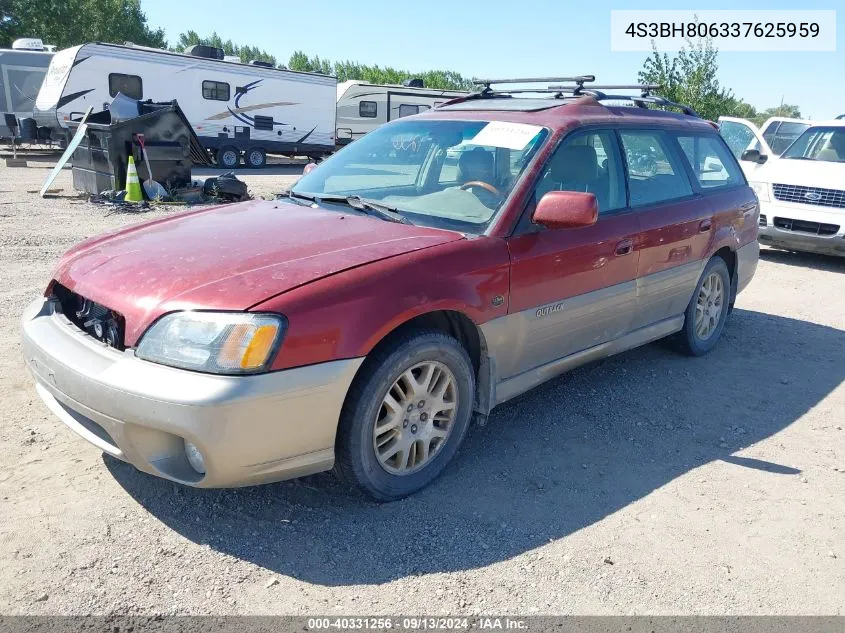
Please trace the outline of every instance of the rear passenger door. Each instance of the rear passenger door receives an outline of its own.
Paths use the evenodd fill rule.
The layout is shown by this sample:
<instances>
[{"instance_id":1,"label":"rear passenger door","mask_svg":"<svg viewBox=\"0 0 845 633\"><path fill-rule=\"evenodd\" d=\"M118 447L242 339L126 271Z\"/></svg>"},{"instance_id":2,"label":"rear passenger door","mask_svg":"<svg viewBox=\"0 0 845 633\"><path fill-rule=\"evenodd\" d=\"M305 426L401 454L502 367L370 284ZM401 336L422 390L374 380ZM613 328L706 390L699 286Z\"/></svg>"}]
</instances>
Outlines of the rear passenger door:
<instances>
[{"instance_id":1,"label":"rear passenger door","mask_svg":"<svg viewBox=\"0 0 845 633\"><path fill-rule=\"evenodd\" d=\"M508 243L511 256L511 291L510 300L512 353L498 361L500 376L504 379L624 335L629 330L635 298L638 253L635 246L635 238L639 229L636 218L626 207L624 168L616 137L612 130L589 130L567 136L548 161L535 188L534 202ZM586 228L549 230L533 224L530 219L536 201L551 190L581 191L596 194L600 214L596 224Z\"/></svg>"},{"instance_id":2,"label":"rear passenger door","mask_svg":"<svg viewBox=\"0 0 845 633\"><path fill-rule=\"evenodd\" d=\"M637 242L640 250L636 289L636 306L633 317L632 329L638 329L676 317L684 312L700 275L712 227L711 208L694 189L679 146L666 131L651 129L620 129L619 136L627 164L629 200L639 219L641 233Z\"/></svg>"}]
</instances>

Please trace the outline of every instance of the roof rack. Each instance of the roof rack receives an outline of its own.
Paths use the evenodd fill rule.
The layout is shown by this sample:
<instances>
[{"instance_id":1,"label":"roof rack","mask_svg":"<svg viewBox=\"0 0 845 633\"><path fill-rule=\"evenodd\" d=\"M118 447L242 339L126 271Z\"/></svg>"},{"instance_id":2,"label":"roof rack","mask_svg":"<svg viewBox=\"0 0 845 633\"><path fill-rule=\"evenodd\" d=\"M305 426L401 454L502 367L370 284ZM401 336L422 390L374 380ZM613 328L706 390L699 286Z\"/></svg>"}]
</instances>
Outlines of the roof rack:
<instances>
[{"instance_id":1,"label":"roof rack","mask_svg":"<svg viewBox=\"0 0 845 633\"><path fill-rule=\"evenodd\" d=\"M472 83L477 86L484 86L481 90L443 104L448 105L470 100L494 98L509 98L514 95L527 93L548 94L560 99L585 96L589 96L598 101L629 101L642 108L647 108L649 104L665 107L677 108L687 115L700 118L692 107L652 94L662 88L659 84L612 84L600 85L592 84L595 80L595 75L581 75L572 77L512 78L504 79L474 79ZM492 88L504 84L547 84L543 87ZM640 95L622 94L607 94L605 90L636 90Z\"/></svg>"},{"instance_id":2,"label":"roof rack","mask_svg":"<svg viewBox=\"0 0 845 633\"><path fill-rule=\"evenodd\" d=\"M661 84L617 84L591 85L585 88L581 83L574 85L552 85L548 86L548 90L556 90L562 92L571 92L577 95L586 94L590 91L597 92L607 90L639 90L642 97L649 96L653 92L661 88Z\"/></svg>"},{"instance_id":3,"label":"roof rack","mask_svg":"<svg viewBox=\"0 0 845 633\"><path fill-rule=\"evenodd\" d=\"M607 94L600 90L588 89L572 92L573 96L592 96L597 102L606 101L631 101L637 106L643 108L647 108L647 104L651 104L666 107L671 107L679 109L686 115L700 118L699 114L692 108L687 105L674 102L663 97L649 94L649 91L644 90L640 96L620 94ZM657 86L653 89L659 89L661 86Z\"/></svg>"},{"instance_id":4,"label":"roof rack","mask_svg":"<svg viewBox=\"0 0 845 633\"><path fill-rule=\"evenodd\" d=\"M537 92L537 89L515 89L493 90L491 85L512 84L547 83L554 82L573 82L577 85L582 87L586 83L595 81L595 75L580 75L571 77L550 77L528 78L510 78L488 79L473 79L472 84L478 86L484 86L480 92L481 95L487 96L498 93L505 94L516 92ZM539 91L548 91L544 89Z\"/></svg>"}]
</instances>

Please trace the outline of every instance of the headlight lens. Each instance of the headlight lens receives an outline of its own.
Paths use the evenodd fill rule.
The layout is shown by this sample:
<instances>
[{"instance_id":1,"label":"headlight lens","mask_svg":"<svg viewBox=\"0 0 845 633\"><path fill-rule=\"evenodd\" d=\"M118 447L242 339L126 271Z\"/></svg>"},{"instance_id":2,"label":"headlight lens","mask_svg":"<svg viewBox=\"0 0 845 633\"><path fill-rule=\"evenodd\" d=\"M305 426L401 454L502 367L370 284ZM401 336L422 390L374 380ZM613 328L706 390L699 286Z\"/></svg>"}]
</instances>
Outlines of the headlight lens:
<instances>
[{"instance_id":1,"label":"headlight lens","mask_svg":"<svg viewBox=\"0 0 845 633\"><path fill-rule=\"evenodd\" d=\"M205 312L185 311L166 315L153 324L143 336L136 350L136 356L145 360L179 368L222 374L235 374L263 372L269 365L285 333L286 321L281 315L242 313Z\"/></svg>"},{"instance_id":2,"label":"headlight lens","mask_svg":"<svg viewBox=\"0 0 845 633\"><path fill-rule=\"evenodd\" d=\"M759 201L769 202L769 183L756 181L750 181L749 184L756 194Z\"/></svg>"}]
</instances>

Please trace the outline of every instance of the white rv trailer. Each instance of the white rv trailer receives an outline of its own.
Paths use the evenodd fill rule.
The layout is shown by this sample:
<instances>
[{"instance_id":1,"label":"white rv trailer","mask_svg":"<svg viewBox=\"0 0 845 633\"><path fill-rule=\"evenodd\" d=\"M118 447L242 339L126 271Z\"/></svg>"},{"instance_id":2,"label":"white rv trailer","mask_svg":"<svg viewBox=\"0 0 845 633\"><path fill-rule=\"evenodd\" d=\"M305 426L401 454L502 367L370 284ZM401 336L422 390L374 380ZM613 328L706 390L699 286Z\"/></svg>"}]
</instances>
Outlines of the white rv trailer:
<instances>
[{"instance_id":1,"label":"white rv trailer","mask_svg":"<svg viewBox=\"0 0 845 633\"><path fill-rule=\"evenodd\" d=\"M54 57L36 102L35 113L39 125L50 126L63 134L68 121L79 117L92 105L96 113L106 109L118 91L134 99L161 102L177 100L203 145L215 154L221 167L235 167L243 153L246 166L259 167L266 163L266 153L320 157L334 150L336 77L313 73L294 72L261 65L240 63L137 46L89 43L60 51Z\"/></svg>"},{"instance_id":2,"label":"white rv trailer","mask_svg":"<svg viewBox=\"0 0 845 633\"><path fill-rule=\"evenodd\" d=\"M467 95L467 92L453 91L424 88L420 80L413 80L409 86L387 85L380 85L359 81L348 81L337 84L337 120L336 141L338 145L344 145L358 139L383 124L395 119L416 114L437 106L449 100Z\"/></svg>"},{"instance_id":3,"label":"white rv trailer","mask_svg":"<svg viewBox=\"0 0 845 633\"><path fill-rule=\"evenodd\" d=\"M16 40L12 49L0 49L0 113L14 114L18 120L32 117L36 98L53 54L37 39ZM11 137L11 132L4 122L4 117L0 116L0 137Z\"/></svg>"}]
</instances>

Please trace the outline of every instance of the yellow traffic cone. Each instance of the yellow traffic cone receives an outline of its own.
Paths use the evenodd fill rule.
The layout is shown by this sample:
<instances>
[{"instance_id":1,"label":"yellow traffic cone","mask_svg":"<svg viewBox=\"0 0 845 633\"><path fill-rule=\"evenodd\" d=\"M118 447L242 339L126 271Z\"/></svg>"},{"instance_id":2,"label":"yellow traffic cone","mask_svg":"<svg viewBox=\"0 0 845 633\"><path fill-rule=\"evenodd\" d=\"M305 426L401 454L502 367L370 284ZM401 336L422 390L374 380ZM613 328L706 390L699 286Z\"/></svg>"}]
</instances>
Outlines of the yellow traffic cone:
<instances>
[{"instance_id":1,"label":"yellow traffic cone","mask_svg":"<svg viewBox=\"0 0 845 633\"><path fill-rule=\"evenodd\" d=\"M128 202L143 202L143 197L138 174L134 162L133 156L129 154L128 162L126 184L126 193L124 200Z\"/></svg>"}]
</instances>

